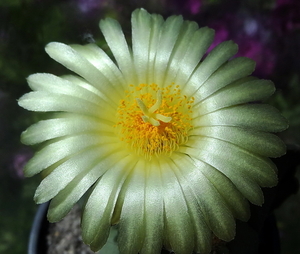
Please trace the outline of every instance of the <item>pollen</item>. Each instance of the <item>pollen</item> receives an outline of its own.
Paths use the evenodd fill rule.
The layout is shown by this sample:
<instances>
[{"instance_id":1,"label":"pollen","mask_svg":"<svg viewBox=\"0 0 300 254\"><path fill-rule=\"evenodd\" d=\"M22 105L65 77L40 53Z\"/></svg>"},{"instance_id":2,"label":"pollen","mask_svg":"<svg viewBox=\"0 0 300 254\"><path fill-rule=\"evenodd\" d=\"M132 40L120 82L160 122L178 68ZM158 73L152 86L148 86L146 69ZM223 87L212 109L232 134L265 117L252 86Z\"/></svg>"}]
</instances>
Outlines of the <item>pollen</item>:
<instances>
[{"instance_id":1,"label":"pollen","mask_svg":"<svg viewBox=\"0 0 300 254\"><path fill-rule=\"evenodd\" d=\"M150 160L154 156L169 155L188 140L188 136L189 130L193 128L191 115L194 98L190 98L185 95L182 95L178 85L172 84L166 87L162 88L155 84L141 84L137 86L130 85L125 92L124 98L119 103L117 114L117 120L115 127L119 136L121 141L125 142L129 149L133 152Z\"/></svg>"}]
</instances>

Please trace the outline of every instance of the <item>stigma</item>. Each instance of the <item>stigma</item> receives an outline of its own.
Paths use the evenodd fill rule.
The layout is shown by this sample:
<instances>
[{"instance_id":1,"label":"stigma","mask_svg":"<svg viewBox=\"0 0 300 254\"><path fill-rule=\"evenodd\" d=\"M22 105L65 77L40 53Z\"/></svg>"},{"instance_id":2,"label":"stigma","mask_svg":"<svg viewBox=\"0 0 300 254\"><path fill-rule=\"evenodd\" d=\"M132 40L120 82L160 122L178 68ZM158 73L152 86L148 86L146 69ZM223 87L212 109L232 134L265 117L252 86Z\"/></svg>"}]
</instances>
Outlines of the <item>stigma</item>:
<instances>
[{"instance_id":1,"label":"stigma","mask_svg":"<svg viewBox=\"0 0 300 254\"><path fill-rule=\"evenodd\" d=\"M171 121L172 119L172 117L168 117L161 114L154 113L160 108L160 107L162 103L162 94L161 90L158 90L157 93L157 99L155 104L148 109L141 99L137 98L136 99L138 105L144 115L142 117L143 121L146 123L148 122L154 126L160 126L160 121L167 123Z\"/></svg>"}]
</instances>

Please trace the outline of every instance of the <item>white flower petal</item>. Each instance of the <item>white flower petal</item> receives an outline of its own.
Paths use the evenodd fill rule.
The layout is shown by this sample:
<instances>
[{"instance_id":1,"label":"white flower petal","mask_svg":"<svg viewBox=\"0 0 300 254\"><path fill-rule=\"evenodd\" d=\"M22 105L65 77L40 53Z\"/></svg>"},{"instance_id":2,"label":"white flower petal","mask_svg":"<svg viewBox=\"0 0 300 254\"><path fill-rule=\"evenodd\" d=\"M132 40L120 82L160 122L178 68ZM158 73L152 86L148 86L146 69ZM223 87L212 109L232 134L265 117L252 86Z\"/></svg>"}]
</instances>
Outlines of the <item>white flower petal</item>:
<instances>
[{"instance_id":1,"label":"white flower petal","mask_svg":"<svg viewBox=\"0 0 300 254\"><path fill-rule=\"evenodd\" d=\"M250 129L246 129L238 127L226 126L210 126L208 127L201 127L191 130L190 135L193 136L204 136L222 140L235 144L240 147L253 153L268 157L279 157L285 153L286 147L283 141L279 138L276 135L264 132L254 131Z\"/></svg>"},{"instance_id":2,"label":"white flower petal","mask_svg":"<svg viewBox=\"0 0 300 254\"><path fill-rule=\"evenodd\" d=\"M91 246L95 250L99 250L105 243L109 234L109 230L112 223L113 214L121 188L130 171L135 164L131 156L128 156L111 161L116 165L107 165L106 169L107 169L106 173L99 179L90 195L84 208L82 220L82 235L84 242Z\"/></svg>"},{"instance_id":3,"label":"white flower petal","mask_svg":"<svg viewBox=\"0 0 300 254\"><path fill-rule=\"evenodd\" d=\"M59 221L64 217L65 217L75 204L88 190L106 171L111 170L115 163L115 161L119 160L123 154L123 152L117 151L116 152L102 157L100 162L94 166L90 168L82 168L82 171L63 189L52 199L49 208L47 217L50 222L55 222Z\"/></svg>"},{"instance_id":4,"label":"white flower petal","mask_svg":"<svg viewBox=\"0 0 300 254\"><path fill-rule=\"evenodd\" d=\"M162 193L162 183L160 177L160 172L159 165L155 162L151 162L145 169L146 173L145 194L145 200L144 229L144 233L145 235L142 248L140 252L142 254L159 253L161 252L163 235L164 231L164 207Z\"/></svg>"},{"instance_id":5,"label":"white flower petal","mask_svg":"<svg viewBox=\"0 0 300 254\"><path fill-rule=\"evenodd\" d=\"M231 41L226 41L216 46L200 64L195 71L191 77L189 81L181 91L188 96L192 96L211 75L218 69L236 53L238 48L236 44Z\"/></svg>"},{"instance_id":6,"label":"white flower petal","mask_svg":"<svg viewBox=\"0 0 300 254\"><path fill-rule=\"evenodd\" d=\"M102 98L103 98L103 94L95 87L90 84L85 80L81 77L72 75L64 75L60 77L64 79L65 80L67 80L78 86L90 91L91 92L97 95ZM108 101L107 103L109 103Z\"/></svg>"},{"instance_id":7,"label":"white flower petal","mask_svg":"<svg viewBox=\"0 0 300 254\"><path fill-rule=\"evenodd\" d=\"M160 46L161 27L163 26L164 22L162 16L158 15L152 15L152 21L153 19L151 30L150 39L149 50L148 52L149 56L149 60L147 72L148 73L147 78L148 79L144 81L148 84L151 84L159 81L154 74L154 69L156 56L158 49Z\"/></svg>"},{"instance_id":8,"label":"white flower petal","mask_svg":"<svg viewBox=\"0 0 300 254\"><path fill-rule=\"evenodd\" d=\"M252 128L253 130L269 132L277 132L282 131L286 129L288 125L286 119L274 108L268 105L264 104L247 104L238 106L225 108L219 110L205 115L199 115L194 117L193 122L194 126L233 126L247 128Z\"/></svg>"},{"instance_id":9,"label":"white flower petal","mask_svg":"<svg viewBox=\"0 0 300 254\"><path fill-rule=\"evenodd\" d=\"M164 85L165 86L172 84L174 81L177 73L180 67L179 63L183 60L183 58L190 48L189 48L191 41L191 40L195 34L195 33L199 28L196 22L188 22L184 21L182 25L178 35L178 37L175 44L171 54L165 76L165 80ZM187 72L192 73L193 69L191 71L190 68L194 66L183 64L188 68ZM197 63L195 64L198 64L201 58L197 58ZM195 52L194 50L193 53Z\"/></svg>"},{"instance_id":10,"label":"white flower petal","mask_svg":"<svg viewBox=\"0 0 300 254\"><path fill-rule=\"evenodd\" d=\"M241 148L234 144L218 139L206 137L202 137L200 142L194 138L191 138L187 145L195 148L200 147L205 150L210 150L213 156L222 160L224 160L221 167L226 167L232 170L239 171L239 173L253 179L258 182L260 186L269 187L273 187L277 182L276 170L276 166L268 159L264 157L251 153L248 151ZM227 151L226 153L219 152L220 150Z\"/></svg>"},{"instance_id":11,"label":"white flower petal","mask_svg":"<svg viewBox=\"0 0 300 254\"><path fill-rule=\"evenodd\" d=\"M111 96L115 90L106 77L93 65L84 57L82 56L76 51L69 46L62 43L53 42L46 45L45 49L49 56L69 69L73 71L81 76L94 86L100 90L103 95L107 101L115 102L111 98Z\"/></svg>"},{"instance_id":12,"label":"white flower petal","mask_svg":"<svg viewBox=\"0 0 300 254\"><path fill-rule=\"evenodd\" d=\"M94 44L83 45L70 45L73 49L79 53L83 58L85 58L93 65L105 76L113 90L115 94L120 95L118 96L123 96L122 89L120 89L120 86L123 86L125 90L127 84L126 83L124 79L124 77L118 68L113 62L107 55L104 51ZM118 98L121 99L120 97Z\"/></svg>"},{"instance_id":13,"label":"white flower petal","mask_svg":"<svg viewBox=\"0 0 300 254\"><path fill-rule=\"evenodd\" d=\"M91 117L85 115L71 114L66 113L59 115L62 117L54 118L50 119L41 121L31 126L25 131L22 134L21 139L22 143L29 145L33 145L52 139L65 136L72 135L76 135L80 133L84 134L89 131L92 132L96 132L111 136L115 135L114 131L111 127L111 123L103 121L99 121L99 119Z\"/></svg>"},{"instance_id":14,"label":"white flower petal","mask_svg":"<svg viewBox=\"0 0 300 254\"><path fill-rule=\"evenodd\" d=\"M170 61L171 54L177 40L180 30L182 26L183 20L181 16L170 16L165 22L162 26L157 49L155 57L155 61L153 65L154 72L153 75L154 82L158 84L163 87L171 84L165 84L165 80L167 68Z\"/></svg>"},{"instance_id":15,"label":"white flower petal","mask_svg":"<svg viewBox=\"0 0 300 254\"><path fill-rule=\"evenodd\" d=\"M240 158L238 162L233 160L237 158L230 158L233 154L227 150L220 150L225 147L219 147L216 151L212 144L205 143L200 149L193 147L188 148L188 147L179 149L183 154L188 154L195 160L199 160L217 169L229 178L241 193L252 203L260 206L263 202L263 195L257 180L254 174L257 173L258 175L260 169L256 169L255 173L250 176L246 172L238 166L247 166L246 162L243 164ZM260 172L273 176L271 180L267 179L268 183L266 183L270 185L274 185L276 180L275 173L267 169L266 173L264 172ZM222 151L227 151L227 154L222 154Z\"/></svg>"},{"instance_id":16,"label":"white flower petal","mask_svg":"<svg viewBox=\"0 0 300 254\"><path fill-rule=\"evenodd\" d=\"M136 71L138 80L138 84L144 83L148 81L149 57L149 52L144 50L150 48L150 39L152 30L153 22L154 21L151 15L142 9L141 10L137 10L132 13L132 45L134 64Z\"/></svg>"},{"instance_id":17,"label":"white flower petal","mask_svg":"<svg viewBox=\"0 0 300 254\"><path fill-rule=\"evenodd\" d=\"M231 181L230 179L223 174L217 169L203 162L198 160L194 160L193 157L189 157L185 155L179 155L175 161L178 166L184 169L188 167L189 164L189 168L195 168L190 171L199 171L205 176L218 192L222 197L223 200L231 211L234 217L244 221L248 220L250 215L249 204L244 197Z\"/></svg>"},{"instance_id":18,"label":"white flower petal","mask_svg":"<svg viewBox=\"0 0 300 254\"><path fill-rule=\"evenodd\" d=\"M209 113L217 110L223 108L239 104L242 104L250 102L257 102L267 98L275 92L275 88L272 82L268 80L262 80L256 79L252 77L249 77L240 79L221 89L212 95L201 101L197 101L193 106L193 110L201 112L203 114Z\"/></svg>"},{"instance_id":19,"label":"white flower petal","mask_svg":"<svg viewBox=\"0 0 300 254\"><path fill-rule=\"evenodd\" d=\"M217 190L213 185L200 170L195 167L190 161L184 158L187 155L175 156L174 154L174 163L177 164L173 169L183 190L185 197L191 201L186 203L190 205L197 200L199 205L199 209L203 212L206 222L217 237L223 240L229 241L233 239L235 234L235 221L232 213L222 197ZM191 195L192 192L195 196L191 199L188 195ZM196 198L193 202L192 200Z\"/></svg>"},{"instance_id":20,"label":"white flower petal","mask_svg":"<svg viewBox=\"0 0 300 254\"><path fill-rule=\"evenodd\" d=\"M249 220L250 214L249 204L245 198L228 178L218 170L215 168L198 160L192 162L195 164L195 165L201 172L211 183L216 189L232 212L235 218L245 221Z\"/></svg>"},{"instance_id":21,"label":"white flower petal","mask_svg":"<svg viewBox=\"0 0 300 254\"><path fill-rule=\"evenodd\" d=\"M209 28L205 27L195 31L191 37L186 39L186 35L180 36L180 44L176 48L176 52L173 53L174 55L170 64L169 71L167 77L166 84L173 82L183 87L188 81L199 63L200 59L203 57L207 50L213 40L214 30Z\"/></svg>"},{"instance_id":22,"label":"white flower petal","mask_svg":"<svg viewBox=\"0 0 300 254\"><path fill-rule=\"evenodd\" d=\"M87 100L64 94L58 94L49 92L39 91L31 92L24 95L18 101L19 105L27 109L32 111L43 112L49 112L62 111L83 114L96 117L100 119L111 120L111 115L115 115L117 113L110 107L106 107L104 111L104 106L108 106L100 103L96 104Z\"/></svg>"},{"instance_id":23,"label":"white flower petal","mask_svg":"<svg viewBox=\"0 0 300 254\"><path fill-rule=\"evenodd\" d=\"M144 169L146 165L144 160L139 160L129 174L124 184L120 195L124 196L123 200L122 209L119 225L118 245L121 253L128 254L133 253L137 253L141 250L145 236L144 221L145 213L148 211L145 211L145 171Z\"/></svg>"},{"instance_id":24,"label":"white flower petal","mask_svg":"<svg viewBox=\"0 0 300 254\"><path fill-rule=\"evenodd\" d=\"M47 176L42 181L36 190L34 198L37 203L42 203L46 202L55 196L56 196L59 191L66 187L66 185L72 181L82 170L84 168L90 170L94 166L101 160L102 156L104 157L111 153L115 152L108 144L105 148L101 146L93 147L89 147L83 150L69 158L60 164ZM102 171L106 168L101 167ZM46 188L47 192L44 191ZM110 145L111 146L115 145Z\"/></svg>"},{"instance_id":25,"label":"white flower petal","mask_svg":"<svg viewBox=\"0 0 300 254\"><path fill-rule=\"evenodd\" d=\"M136 73L133 62L132 58L132 54L129 49L123 33L119 23L115 20L109 18L100 21L100 28L110 49L114 56L117 62L118 66L124 77L128 85L132 83L136 83Z\"/></svg>"},{"instance_id":26,"label":"white flower petal","mask_svg":"<svg viewBox=\"0 0 300 254\"><path fill-rule=\"evenodd\" d=\"M67 137L61 140L56 141L48 144L43 148L37 152L33 158L26 164L24 173L27 177L32 176L38 173L56 163L85 149L89 147L93 147L101 144L104 146L108 144L112 143L116 146L115 141L116 143L117 139L110 137L102 137L96 134L79 134L81 135ZM105 149L105 147L102 148Z\"/></svg>"},{"instance_id":27,"label":"white flower petal","mask_svg":"<svg viewBox=\"0 0 300 254\"><path fill-rule=\"evenodd\" d=\"M165 239L164 241L167 247L171 248L175 253L191 253L193 249L195 233L194 230L193 223L189 214L188 208L181 185L175 175L172 168L170 166L170 161L161 159L160 161L161 169L161 176L163 184L163 188L165 219L165 231L164 235Z\"/></svg>"},{"instance_id":28,"label":"white flower petal","mask_svg":"<svg viewBox=\"0 0 300 254\"><path fill-rule=\"evenodd\" d=\"M255 62L248 58L240 57L232 60L223 65L208 78L193 95L196 103L202 100L222 88L239 79L249 75L253 72L255 66Z\"/></svg>"},{"instance_id":29,"label":"white flower petal","mask_svg":"<svg viewBox=\"0 0 300 254\"><path fill-rule=\"evenodd\" d=\"M77 86L76 84L64 79L51 74L47 74L43 73L44 74L34 74L29 76L27 80L30 87L35 91L41 91L58 94L63 94L68 95L95 103L101 105L105 104L109 107L116 107L116 105L110 101L106 101L105 97L99 92L96 94L85 88L81 86Z\"/></svg>"},{"instance_id":30,"label":"white flower petal","mask_svg":"<svg viewBox=\"0 0 300 254\"><path fill-rule=\"evenodd\" d=\"M220 167L219 168L216 166L222 163L216 159L215 163L217 164L215 166L214 163L210 163L210 158L207 159L202 156L193 155L192 157L196 162L200 160L200 164L204 162L205 163L214 167L228 177L245 198L249 200L252 204L259 205L261 206L263 204L264 200L263 194L260 187L257 183L257 182L247 176L239 174L236 171L230 170L226 168Z\"/></svg>"},{"instance_id":31,"label":"white flower petal","mask_svg":"<svg viewBox=\"0 0 300 254\"><path fill-rule=\"evenodd\" d=\"M183 170L190 167L190 163L186 163L185 156L177 156L171 158L175 160L170 164L173 164L174 162L173 169L179 181L182 188L183 192L193 224L195 233L194 242L195 246L194 251L201 253L209 253L211 249L212 236L211 231L209 227L208 222L203 213L197 200L199 193L195 194L192 189L189 183L184 179L182 182L182 173L177 171L180 171L180 166ZM184 176L187 172L184 172Z\"/></svg>"}]
</instances>

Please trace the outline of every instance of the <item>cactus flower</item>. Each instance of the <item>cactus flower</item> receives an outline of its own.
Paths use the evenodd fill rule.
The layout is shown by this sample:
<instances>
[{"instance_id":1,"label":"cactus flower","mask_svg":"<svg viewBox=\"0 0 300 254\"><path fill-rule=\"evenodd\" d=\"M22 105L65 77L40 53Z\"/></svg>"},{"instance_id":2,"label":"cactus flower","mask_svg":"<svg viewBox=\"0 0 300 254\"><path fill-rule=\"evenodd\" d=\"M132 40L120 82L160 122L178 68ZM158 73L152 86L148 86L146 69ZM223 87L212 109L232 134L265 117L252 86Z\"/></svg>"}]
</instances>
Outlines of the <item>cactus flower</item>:
<instances>
[{"instance_id":1,"label":"cactus flower","mask_svg":"<svg viewBox=\"0 0 300 254\"><path fill-rule=\"evenodd\" d=\"M25 166L25 176L32 176L43 171L45 176L38 187L34 199L38 204L51 200L47 218L52 222L60 221L81 197L87 193L82 220L82 234L84 242L97 252L106 242L112 225L118 224L118 242L120 254L151 254L160 253L162 247L183 254L210 253L213 235L227 242L235 237L235 219L246 220L250 217L249 202L261 206L264 201L261 187L274 187L277 182L276 165L267 157L277 157L285 154L285 145L274 133L287 129L287 122L276 109L262 102L276 91L272 82L250 76L256 66L254 61L244 57L233 58L239 48L231 41L222 42L206 55L207 50L213 41L214 31L208 27L199 28L195 22L184 21L181 16L172 16L164 20L161 15L151 14L141 8L132 12L132 44L128 44L118 22L109 18L100 21L100 27L113 57L94 44L82 45L67 45L56 42L49 43L45 48L48 55L74 73L60 77L46 73L34 74L27 78L32 91L19 98L19 105L28 110L38 112L52 112L47 120L41 120L24 131L21 138L23 143L29 145L41 144L40 149Z\"/></svg>"}]
</instances>

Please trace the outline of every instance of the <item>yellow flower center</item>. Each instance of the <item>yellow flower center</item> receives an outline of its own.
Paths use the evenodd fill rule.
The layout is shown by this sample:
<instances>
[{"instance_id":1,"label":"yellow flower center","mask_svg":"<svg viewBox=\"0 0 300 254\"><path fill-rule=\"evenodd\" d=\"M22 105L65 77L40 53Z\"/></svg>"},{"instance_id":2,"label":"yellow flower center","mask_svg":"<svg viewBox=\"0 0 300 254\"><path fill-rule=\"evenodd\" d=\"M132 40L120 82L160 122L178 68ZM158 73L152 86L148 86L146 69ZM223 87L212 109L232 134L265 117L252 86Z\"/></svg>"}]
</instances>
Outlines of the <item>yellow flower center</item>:
<instances>
[{"instance_id":1,"label":"yellow flower center","mask_svg":"<svg viewBox=\"0 0 300 254\"><path fill-rule=\"evenodd\" d=\"M170 154L182 144L186 142L188 138L188 131L192 128L191 119L191 109L194 99L181 94L179 86L170 85L164 88L160 88L155 84L141 84L137 86L130 85L128 91L125 91L125 99L121 100L117 112L117 122L115 126L122 141L126 142L129 148L137 154L143 156L148 159L151 159L153 155L158 156L162 154Z\"/></svg>"}]
</instances>

